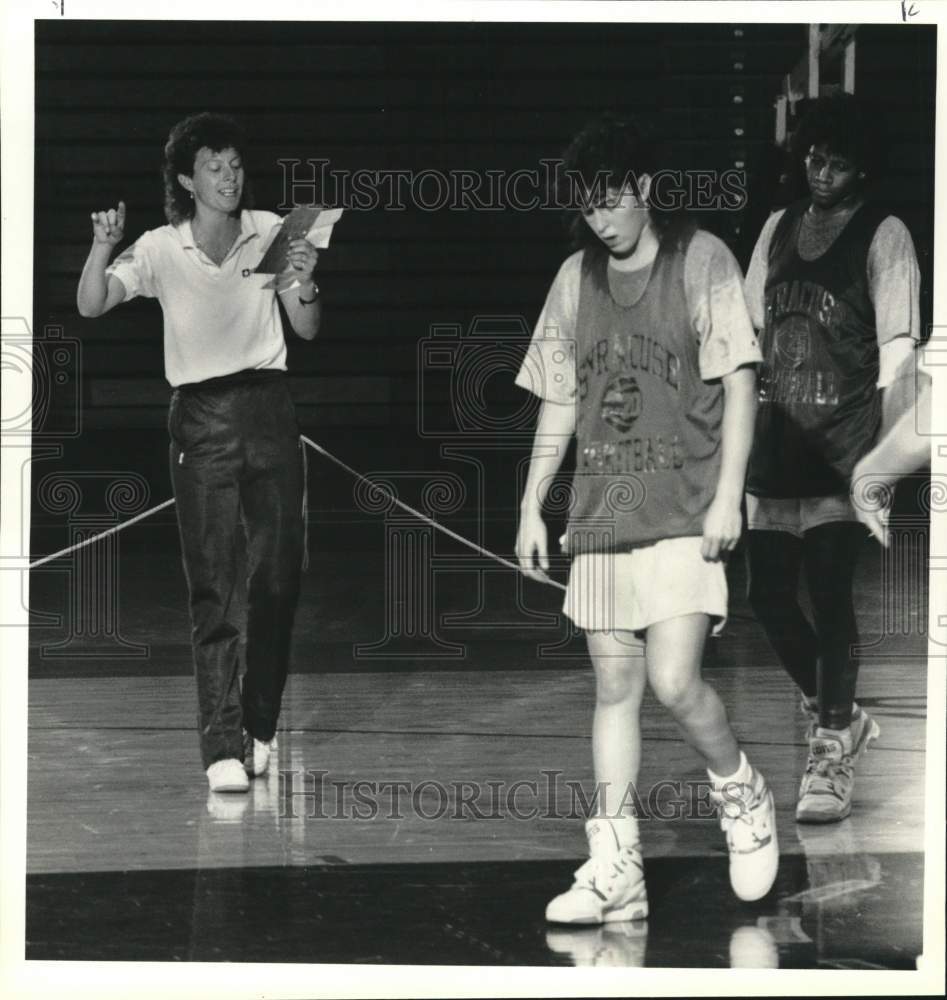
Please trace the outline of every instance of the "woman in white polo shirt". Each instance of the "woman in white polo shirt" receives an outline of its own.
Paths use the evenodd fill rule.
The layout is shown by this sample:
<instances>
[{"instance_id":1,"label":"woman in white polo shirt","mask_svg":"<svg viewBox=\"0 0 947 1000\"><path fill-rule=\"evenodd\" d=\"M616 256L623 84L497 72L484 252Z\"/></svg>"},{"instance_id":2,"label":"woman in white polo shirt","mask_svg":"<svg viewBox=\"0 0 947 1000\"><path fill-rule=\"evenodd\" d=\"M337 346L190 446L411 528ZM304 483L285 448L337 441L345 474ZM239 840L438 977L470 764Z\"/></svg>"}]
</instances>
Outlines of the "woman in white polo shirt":
<instances>
[{"instance_id":1,"label":"woman in white polo shirt","mask_svg":"<svg viewBox=\"0 0 947 1000\"><path fill-rule=\"evenodd\" d=\"M286 377L286 349L275 290L265 287L269 276L253 273L278 215L252 210L243 162L245 138L240 126L228 116L201 112L175 125L164 150L166 226L145 232L109 266L112 250L124 237L126 206L92 213L94 240L79 283L77 299L81 315L93 318L138 295L157 298L163 310L165 374L173 389L169 416L170 458L185 572L189 587L202 759L213 791L246 791L248 775L266 772L286 677L304 553L304 463L298 427ZM295 333L308 341L317 336L321 318L319 291L312 278L319 255L309 242L296 239L290 249L291 273L280 284L280 296ZM232 609L236 578L236 545L241 516L245 527L248 577L245 674L241 691L238 667L239 626Z\"/></svg>"}]
</instances>

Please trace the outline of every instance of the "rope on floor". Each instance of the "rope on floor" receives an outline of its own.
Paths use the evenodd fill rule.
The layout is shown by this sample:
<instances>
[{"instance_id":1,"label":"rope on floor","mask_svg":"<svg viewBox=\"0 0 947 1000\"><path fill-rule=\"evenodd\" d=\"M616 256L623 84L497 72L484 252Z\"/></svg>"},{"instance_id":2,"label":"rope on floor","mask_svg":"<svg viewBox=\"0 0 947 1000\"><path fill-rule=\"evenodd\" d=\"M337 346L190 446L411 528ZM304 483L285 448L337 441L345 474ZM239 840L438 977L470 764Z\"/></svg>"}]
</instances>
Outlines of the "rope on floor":
<instances>
[{"instance_id":1,"label":"rope on floor","mask_svg":"<svg viewBox=\"0 0 947 1000\"><path fill-rule=\"evenodd\" d=\"M375 492L415 517L470 549L518 573L523 572L519 565L470 540L448 528L395 497L387 490L353 468L305 435L300 436L304 444L360 481L368 484ZM176 500L172 498L100 533L36 560L29 565L29 569L34 569L88 546L137 523L174 504ZM543 582L564 591L565 587L562 583L546 578Z\"/></svg>"}]
</instances>

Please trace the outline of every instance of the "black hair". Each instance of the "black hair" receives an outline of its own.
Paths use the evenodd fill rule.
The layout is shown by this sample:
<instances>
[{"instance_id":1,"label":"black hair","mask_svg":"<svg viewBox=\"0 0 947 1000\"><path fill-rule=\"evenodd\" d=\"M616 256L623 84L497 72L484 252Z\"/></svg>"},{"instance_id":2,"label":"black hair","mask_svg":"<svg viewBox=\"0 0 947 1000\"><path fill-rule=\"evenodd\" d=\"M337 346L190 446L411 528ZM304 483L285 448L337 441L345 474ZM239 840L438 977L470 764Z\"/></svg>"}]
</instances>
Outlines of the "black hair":
<instances>
[{"instance_id":1,"label":"black hair","mask_svg":"<svg viewBox=\"0 0 947 1000\"><path fill-rule=\"evenodd\" d=\"M800 122L792 137L790 147L794 160L800 164L813 146L825 146L829 152L850 160L859 171L873 177L882 170L884 157L884 137L882 120L878 111L853 95L842 93L816 99L804 108Z\"/></svg>"},{"instance_id":2,"label":"black hair","mask_svg":"<svg viewBox=\"0 0 947 1000\"><path fill-rule=\"evenodd\" d=\"M558 203L567 208L566 220L574 245L578 247L595 245L599 242L584 220L583 211L590 205L601 204L604 200L607 189L617 190L629 183L637 195L639 178L646 174L652 177L659 168L661 152L648 131L637 120L608 111L589 121L574 137L562 155L564 173L558 178L557 191ZM649 211L652 225L662 233L671 220L671 215L651 205Z\"/></svg>"},{"instance_id":3,"label":"black hair","mask_svg":"<svg viewBox=\"0 0 947 1000\"><path fill-rule=\"evenodd\" d=\"M216 153L232 147L243 159L246 146L246 135L241 125L232 116L216 113L203 112L191 115L179 122L172 128L165 146L163 170L165 197L164 210L168 222L175 225L194 216L195 205L190 192L181 185L178 179L178 174L193 175L196 153L205 147ZM248 179L245 175L241 199L237 211L252 206L252 193Z\"/></svg>"}]
</instances>

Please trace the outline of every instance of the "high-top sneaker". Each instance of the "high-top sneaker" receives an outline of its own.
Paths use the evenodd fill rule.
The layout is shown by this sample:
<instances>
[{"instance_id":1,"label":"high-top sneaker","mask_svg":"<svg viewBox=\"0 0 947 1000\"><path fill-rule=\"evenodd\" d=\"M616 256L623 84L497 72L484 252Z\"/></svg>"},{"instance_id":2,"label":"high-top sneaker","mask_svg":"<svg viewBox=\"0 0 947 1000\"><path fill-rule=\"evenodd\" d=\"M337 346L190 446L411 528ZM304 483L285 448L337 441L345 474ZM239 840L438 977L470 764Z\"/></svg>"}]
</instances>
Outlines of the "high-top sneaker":
<instances>
[{"instance_id":1,"label":"high-top sneaker","mask_svg":"<svg viewBox=\"0 0 947 1000\"><path fill-rule=\"evenodd\" d=\"M730 861L729 870L731 885L736 895L743 901L755 901L766 895L774 883L778 868L779 857L773 797L761 773L754 768L749 768L749 781L729 781L711 792L711 799L717 805L720 825L726 836Z\"/></svg>"},{"instance_id":2,"label":"high-top sneaker","mask_svg":"<svg viewBox=\"0 0 947 1000\"><path fill-rule=\"evenodd\" d=\"M621 845L612 823L606 819L595 818L588 821L585 826L591 856L574 874L574 884L568 891L554 898L547 906L546 917L548 922L570 924L599 924L608 922L639 920L647 917L648 907L640 846L627 847Z\"/></svg>"},{"instance_id":3,"label":"high-top sneaker","mask_svg":"<svg viewBox=\"0 0 947 1000\"><path fill-rule=\"evenodd\" d=\"M260 741L253 737L245 729L243 733L244 743L244 765L247 775L251 777L261 777L268 771L271 754L277 753L278 745L276 736L269 742Z\"/></svg>"},{"instance_id":4,"label":"high-top sneaker","mask_svg":"<svg viewBox=\"0 0 947 1000\"><path fill-rule=\"evenodd\" d=\"M817 727L809 730L809 753L805 772L801 780L796 815L797 823L828 823L841 821L851 814L854 786L854 770L857 760L880 734L880 726L862 708L849 727L839 730Z\"/></svg>"}]
</instances>

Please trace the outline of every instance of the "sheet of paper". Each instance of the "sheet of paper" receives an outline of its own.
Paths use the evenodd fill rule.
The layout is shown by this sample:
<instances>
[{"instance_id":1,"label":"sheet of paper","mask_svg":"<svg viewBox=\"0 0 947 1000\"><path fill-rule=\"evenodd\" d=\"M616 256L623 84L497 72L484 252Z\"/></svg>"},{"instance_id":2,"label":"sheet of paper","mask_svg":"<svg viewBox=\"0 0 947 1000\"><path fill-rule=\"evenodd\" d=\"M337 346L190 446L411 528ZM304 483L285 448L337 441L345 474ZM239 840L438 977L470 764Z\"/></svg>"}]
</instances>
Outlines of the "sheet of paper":
<instances>
[{"instance_id":1,"label":"sheet of paper","mask_svg":"<svg viewBox=\"0 0 947 1000\"><path fill-rule=\"evenodd\" d=\"M288 254L290 241L306 237L318 248L325 248L329 246L333 226L342 217L343 209L326 209L319 206L296 207L276 228L269 241L264 255L256 269L256 273L269 274L279 274L289 269Z\"/></svg>"},{"instance_id":2,"label":"sheet of paper","mask_svg":"<svg viewBox=\"0 0 947 1000\"><path fill-rule=\"evenodd\" d=\"M320 227L322 226L311 229L307 235L308 240L318 249L324 249L329 247L333 226Z\"/></svg>"}]
</instances>

